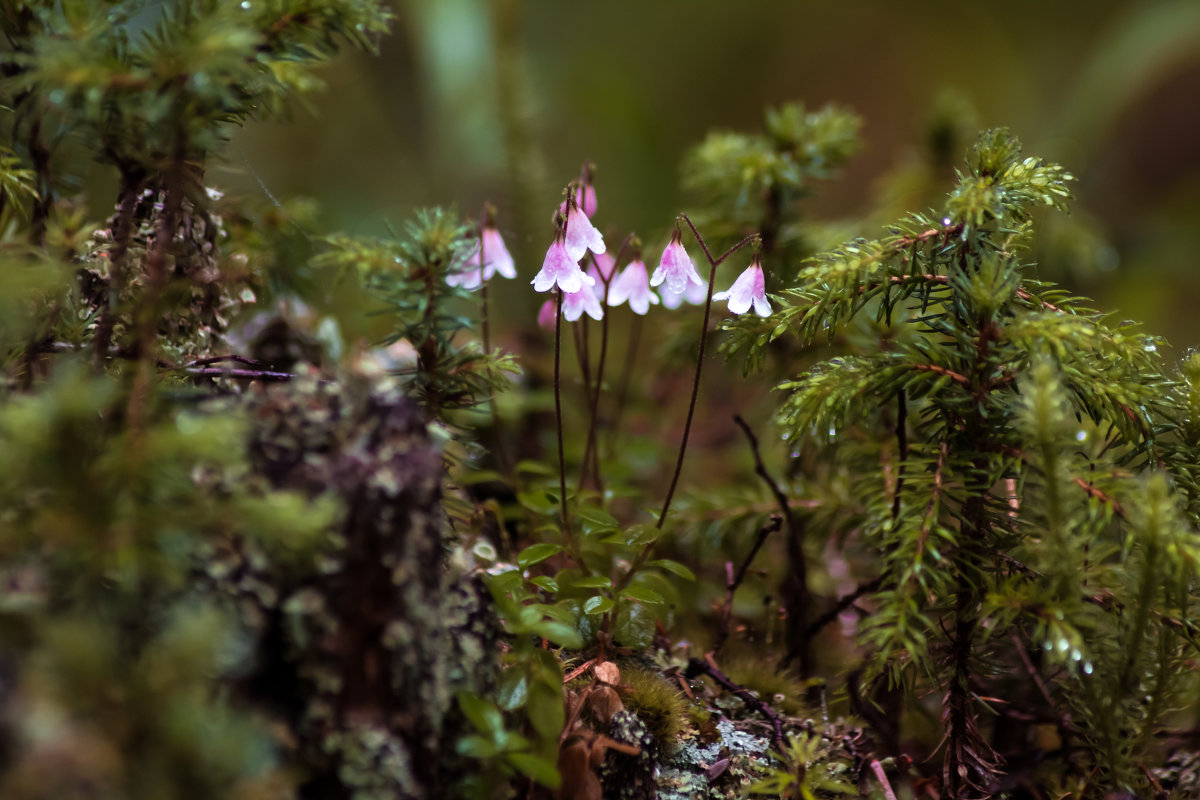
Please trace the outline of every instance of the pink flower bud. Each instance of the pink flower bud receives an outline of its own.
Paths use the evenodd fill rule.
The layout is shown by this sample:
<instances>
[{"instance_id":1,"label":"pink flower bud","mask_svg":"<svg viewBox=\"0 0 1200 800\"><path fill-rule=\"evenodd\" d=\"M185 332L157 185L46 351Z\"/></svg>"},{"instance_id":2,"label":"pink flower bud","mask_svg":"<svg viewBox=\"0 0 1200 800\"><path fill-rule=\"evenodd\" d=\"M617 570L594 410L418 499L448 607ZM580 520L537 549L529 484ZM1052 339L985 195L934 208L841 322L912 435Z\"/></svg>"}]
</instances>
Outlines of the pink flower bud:
<instances>
[{"instance_id":1,"label":"pink flower bud","mask_svg":"<svg viewBox=\"0 0 1200 800\"><path fill-rule=\"evenodd\" d=\"M553 331L555 327L556 299L551 299L544 302L538 313L537 319L537 323L541 328Z\"/></svg>"}]
</instances>

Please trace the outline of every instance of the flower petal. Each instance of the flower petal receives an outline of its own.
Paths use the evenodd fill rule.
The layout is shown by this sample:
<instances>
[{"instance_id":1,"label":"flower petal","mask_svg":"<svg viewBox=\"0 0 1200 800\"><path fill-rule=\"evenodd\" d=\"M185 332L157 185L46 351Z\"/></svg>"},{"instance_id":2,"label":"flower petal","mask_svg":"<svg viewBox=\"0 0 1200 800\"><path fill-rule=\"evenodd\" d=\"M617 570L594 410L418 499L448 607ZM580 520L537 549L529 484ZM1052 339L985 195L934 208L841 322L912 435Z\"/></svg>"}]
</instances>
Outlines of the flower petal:
<instances>
[{"instance_id":1,"label":"flower petal","mask_svg":"<svg viewBox=\"0 0 1200 800\"><path fill-rule=\"evenodd\" d=\"M514 261L507 249L499 231L492 227L485 227L482 236L483 253L489 278L496 272L507 278L516 278L516 273Z\"/></svg>"},{"instance_id":2,"label":"flower petal","mask_svg":"<svg viewBox=\"0 0 1200 800\"><path fill-rule=\"evenodd\" d=\"M770 305L765 296L765 279L759 259L755 257L750 266L739 275L730 289L713 295L713 300L728 300L728 311L734 314L744 314L753 306L760 316L770 316Z\"/></svg>"},{"instance_id":3,"label":"flower petal","mask_svg":"<svg viewBox=\"0 0 1200 800\"><path fill-rule=\"evenodd\" d=\"M567 252L574 261L581 260L589 248L593 253L600 254L604 253L606 248L601 234L592 224L585 214L572 204L567 211L565 242Z\"/></svg>"},{"instance_id":4,"label":"flower petal","mask_svg":"<svg viewBox=\"0 0 1200 800\"><path fill-rule=\"evenodd\" d=\"M577 291L585 283L592 285L595 281L584 274L575 259L570 258L562 239L556 237L546 255L542 268L532 281L535 291L547 291L556 284L563 291L567 293Z\"/></svg>"}]
</instances>

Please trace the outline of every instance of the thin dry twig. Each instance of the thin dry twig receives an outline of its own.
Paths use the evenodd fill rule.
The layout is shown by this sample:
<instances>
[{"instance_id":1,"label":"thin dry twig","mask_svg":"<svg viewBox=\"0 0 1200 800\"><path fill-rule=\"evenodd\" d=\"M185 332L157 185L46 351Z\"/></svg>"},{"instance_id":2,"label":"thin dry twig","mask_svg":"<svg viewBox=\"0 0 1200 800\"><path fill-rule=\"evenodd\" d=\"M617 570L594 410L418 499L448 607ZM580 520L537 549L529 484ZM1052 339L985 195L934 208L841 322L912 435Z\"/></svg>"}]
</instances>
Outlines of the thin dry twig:
<instances>
[{"instance_id":1,"label":"thin dry twig","mask_svg":"<svg viewBox=\"0 0 1200 800\"><path fill-rule=\"evenodd\" d=\"M726 562L726 595L717 638L715 643L710 653L714 654L718 652L728 638L734 594L743 581L750 565L771 533L778 531L782 524L782 519L777 515L772 515L769 522L758 530L755 542L735 575L733 569L732 562Z\"/></svg>"},{"instance_id":2,"label":"thin dry twig","mask_svg":"<svg viewBox=\"0 0 1200 800\"><path fill-rule=\"evenodd\" d=\"M689 659L685 676L690 679L702 674L712 678L718 685L742 699L745 703L758 711L771 722L773 733L773 745L779 749L784 743L784 737L782 719L765 701L744 687L734 682L719 669L711 659L705 660L693 657Z\"/></svg>"}]
</instances>

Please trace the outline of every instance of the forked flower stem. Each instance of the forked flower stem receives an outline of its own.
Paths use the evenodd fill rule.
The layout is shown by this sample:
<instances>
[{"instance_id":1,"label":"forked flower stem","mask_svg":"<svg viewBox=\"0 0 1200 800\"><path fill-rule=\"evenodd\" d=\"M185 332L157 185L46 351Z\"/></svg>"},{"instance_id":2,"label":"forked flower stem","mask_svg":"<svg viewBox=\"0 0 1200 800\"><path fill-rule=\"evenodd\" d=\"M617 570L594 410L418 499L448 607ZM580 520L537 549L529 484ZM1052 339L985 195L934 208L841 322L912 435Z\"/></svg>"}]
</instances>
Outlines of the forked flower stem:
<instances>
[{"instance_id":1,"label":"forked flower stem","mask_svg":"<svg viewBox=\"0 0 1200 800\"><path fill-rule=\"evenodd\" d=\"M708 328L710 317L716 270L719 265L731 255L757 238L758 234L751 234L734 245L718 258L714 259L705 241L688 216L681 213L680 217L688 225L710 264L710 270L696 368L690 401L675 468L656 527L660 530L665 522L682 469L699 390L706 347Z\"/></svg>"},{"instance_id":2,"label":"forked flower stem","mask_svg":"<svg viewBox=\"0 0 1200 800\"><path fill-rule=\"evenodd\" d=\"M733 254L758 238L758 234L752 234L744 238L715 259L703 238L685 213L678 216L688 225L710 264L710 270L695 373L691 395L678 455L671 482L656 524L656 529L661 529L665 522L682 469L699 390L706 346L716 271L717 267ZM654 541L644 546L628 570L614 586L616 592L624 588L653 551Z\"/></svg>"}]
</instances>

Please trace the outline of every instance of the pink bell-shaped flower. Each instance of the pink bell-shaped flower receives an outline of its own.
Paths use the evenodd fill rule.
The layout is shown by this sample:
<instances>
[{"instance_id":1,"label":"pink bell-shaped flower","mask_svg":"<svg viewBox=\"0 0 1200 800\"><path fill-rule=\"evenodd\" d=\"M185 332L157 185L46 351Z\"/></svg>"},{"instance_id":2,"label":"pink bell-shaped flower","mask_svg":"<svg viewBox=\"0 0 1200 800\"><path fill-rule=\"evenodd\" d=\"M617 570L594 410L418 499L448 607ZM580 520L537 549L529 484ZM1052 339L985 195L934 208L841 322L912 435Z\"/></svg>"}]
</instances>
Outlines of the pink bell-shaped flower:
<instances>
[{"instance_id":1,"label":"pink bell-shaped flower","mask_svg":"<svg viewBox=\"0 0 1200 800\"><path fill-rule=\"evenodd\" d=\"M686 288L682 294L674 294L667 292L662 292L662 303L666 308L674 310L686 302L692 305L703 305L706 301L708 290L708 283L702 279L699 284L689 282Z\"/></svg>"},{"instance_id":2,"label":"pink bell-shaped flower","mask_svg":"<svg viewBox=\"0 0 1200 800\"><path fill-rule=\"evenodd\" d=\"M516 272L513 258L511 257L497 228L489 222L484 227L481 235L482 245L477 241L473 251L465 263L466 269L455 274L449 275L446 280L449 285L471 290L479 287L484 280L490 280L497 272L507 278L516 278ZM480 267L481 255L484 263Z\"/></svg>"},{"instance_id":3,"label":"pink bell-shaped flower","mask_svg":"<svg viewBox=\"0 0 1200 800\"><path fill-rule=\"evenodd\" d=\"M610 285L608 297L608 306L616 306L627 301L634 312L645 316L650 306L659 304L659 298L649 287L647 272L644 262L639 258L631 262Z\"/></svg>"},{"instance_id":4,"label":"pink bell-shaped flower","mask_svg":"<svg viewBox=\"0 0 1200 800\"><path fill-rule=\"evenodd\" d=\"M753 306L756 313L763 318L771 315L772 311L765 292L765 280L759 255L755 254L750 265L734 282L730 289L713 295L713 300L728 300L728 310L734 314L744 314Z\"/></svg>"},{"instance_id":5,"label":"pink bell-shaped flower","mask_svg":"<svg viewBox=\"0 0 1200 800\"><path fill-rule=\"evenodd\" d=\"M585 253L589 250L598 255L605 253L606 249L602 234L594 227L586 215L579 208L574 198L570 198L567 203L565 230L565 242L566 250L574 262L584 258Z\"/></svg>"},{"instance_id":6,"label":"pink bell-shaped flower","mask_svg":"<svg viewBox=\"0 0 1200 800\"><path fill-rule=\"evenodd\" d=\"M553 331L555 328L556 299L549 299L543 303L538 313L537 320L538 327Z\"/></svg>"},{"instance_id":7,"label":"pink bell-shaped flower","mask_svg":"<svg viewBox=\"0 0 1200 800\"><path fill-rule=\"evenodd\" d=\"M589 218L593 217L597 208L596 194L593 182L592 167L590 160L584 162L581 172L580 182L574 194L577 205ZM567 203L565 200L558 208L565 215L567 211Z\"/></svg>"},{"instance_id":8,"label":"pink bell-shaped flower","mask_svg":"<svg viewBox=\"0 0 1200 800\"><path fill-rule=\"evenodd\" d=\"M682 294L690 284L702 285L703 283L685 249L682 244L680 232L676 229L670 242L663 252L659 265L654 272L649 285L655 287L666 282L665 292L669 294Z\"/></svg>"},{"instance_id":9,"label":"pink bell-shaped flower","mask_svg":"<svg viewBox=\"0 0 1200 800\"><path fill-rule=\"evenodd\" d=\"M577 194L577 201L582 211L590 218L595 214L597 207L596 193L593 185L589 182L581 188Z\"/></svg>"},{"instance_id":10,"label":"pink bell-shaped flower","mask_svg":"<svg viewBox=\"0 0 1200 800\"><path fill-rule=\"evenodd\" d=\"M539 292L547 291L556 286L566 294L579 291L584 285L591 286L596 281L590 276L586 275L579 266L577 258L573 258L569 253L562 232L556 235L548 251L541 269L531 282L535 290Z\"/></svg>"},{"instance_id":11,"label":"pink bell-shaped flower","mask_svg":"<svg viewBox=\"0 0 1200 800\"><path fill-rule=\"evenodd\" d=\"M569 321L574 322L585 312L596 321L603 318L603 310L593 288L585 284L579 291L564 293L562 311L564 318Z\"/></svg>"}]
</instances>

